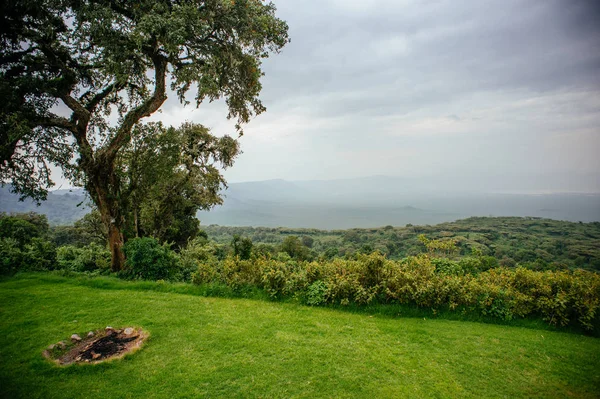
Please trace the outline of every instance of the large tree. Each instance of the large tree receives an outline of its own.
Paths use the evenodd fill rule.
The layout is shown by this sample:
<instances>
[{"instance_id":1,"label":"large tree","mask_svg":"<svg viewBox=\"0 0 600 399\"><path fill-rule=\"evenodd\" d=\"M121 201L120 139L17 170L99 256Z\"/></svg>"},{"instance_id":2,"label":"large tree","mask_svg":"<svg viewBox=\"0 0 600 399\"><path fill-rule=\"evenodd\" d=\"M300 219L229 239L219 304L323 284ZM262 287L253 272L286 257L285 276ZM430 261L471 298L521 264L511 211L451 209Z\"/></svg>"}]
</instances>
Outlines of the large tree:
<instances>
[{"instance_id":1,"label":"large tree","mask_svg":"<svg viewBox=\"0 0 600 399\"><path fill-rule=\"evenodd\" d=\"M169 242L181 247L185 245L199 233L199 221L196 217L197 210L206 210L223 201L218 192L226 186L226 182L219 170L232 166L234 159L239 153L239 142L228 136L218 137L213 136L206 127L198 124L185 123L178 128L171 127L166 128L160 123L139 124L132 130L132 142L122 150L116 163L120 174L122 207L126 222L126 237L151 235L163 242Z\"/></svg>"},{"instance_id":2,"label":"large tree","mask_svg":"<svg viewBox=\"0 0 600 399\"><path fill-rule=\"evenodd\" d=\"M124 217L122 208L120 174L115 166L120 152L131 140L132 129L143 118L155 113L166 100L168 84L183 104L188 90L194 89L196 106L206 99L211 101L225 97L230 117L236 120L236 127L241 135L241 125L265 109L258 97L260 91L261 61L271 52L277 52L289 41L286 23L276 17L274 4L256 0L7 0L0 7L0 94L4 97L0 109L0 178L22 194L42 199L50 185L50 164L59 165L67 177L85 187L98 209L107 228L113 270L123 269L124 261L122 250Z\"/></svg>"}]
</instances>

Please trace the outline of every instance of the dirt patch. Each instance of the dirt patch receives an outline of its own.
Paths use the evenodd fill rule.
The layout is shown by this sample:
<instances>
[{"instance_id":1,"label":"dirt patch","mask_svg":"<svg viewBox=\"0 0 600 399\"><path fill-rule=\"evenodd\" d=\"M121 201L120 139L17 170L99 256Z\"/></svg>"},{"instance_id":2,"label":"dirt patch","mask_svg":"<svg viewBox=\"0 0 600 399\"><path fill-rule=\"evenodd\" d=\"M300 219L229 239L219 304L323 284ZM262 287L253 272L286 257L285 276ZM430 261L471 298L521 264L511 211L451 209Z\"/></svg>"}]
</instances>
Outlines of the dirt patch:
<instances>
[{"instance_id":1,"label":"dirt patch","mask_svg":"<svg viewBox=\"0 0 600 399\"><path fill-rule=\"evenodd\" d=\"M108 327L104 330L100 330L93 332L89 332L86 338L82 340L76 333L71 336L71 344L67 344L63 341L49 346L43 353L44 356L60 365L66 365L74 363L97 363L111 359L120 358L127 354L135 351L141 347L148 334L140 328L129 327L120 329L115 329Z\"/></svg>"}]
</instances>

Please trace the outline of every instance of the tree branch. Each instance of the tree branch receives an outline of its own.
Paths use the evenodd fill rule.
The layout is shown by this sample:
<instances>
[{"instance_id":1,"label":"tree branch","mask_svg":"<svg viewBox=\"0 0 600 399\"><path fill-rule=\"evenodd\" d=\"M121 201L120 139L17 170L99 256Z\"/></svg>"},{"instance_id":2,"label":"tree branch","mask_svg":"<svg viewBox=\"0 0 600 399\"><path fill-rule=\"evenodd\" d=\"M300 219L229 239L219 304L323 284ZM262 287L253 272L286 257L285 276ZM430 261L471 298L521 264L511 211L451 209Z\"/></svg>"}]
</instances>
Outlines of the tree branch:
<instances>
[{"instance_id":1,"label":"tree branch","mask_svg":"<svg viewBox=\"0 0 600 399\"><path fill-rule=\"evenodd\" d=\"M59 97L73 112L73 115L70 122L75 128L71 131L79 147L79 151L81 156L81 161L84 163L89 163L93 158L93 150L87 138L87 129L91 115L91 113L79 102L69 94L64 94Z\"/></svg>"},{"instance_id":2,"label":"tree branch","mask_svg":"<svg viewBox=\"0 0 600 399\"><path fill-rule=\"evenodd\" d=\"M65 118L52 114L48 117L42 117L37 124L40 127L53 127L65 129L69 131L74 134L77 132L77 126L72 122Z\"/></svg>"},{"instance_id":3,"label":"tree branch","mask_svg":"<svg viewBox=\"0 0 600 399\"><path fill-rule=\"evenodd\" d=\"M104 151L104 155L109 163L112 163L120 148L128 142L129 142L133 126L142 118L150 115L159 109L166 99L166 80L167 60L163 55L155 54L152 58L155 69L155 81L153 94L138 106L127 113L119 129Z\"/></svg>"},{"instance_id":4,"label":"tree branch","mask_svg":"<svg viewBox=\"0 0 600 399\"><path fill-rule=\"evenodd\" d=\"M113 82L103 90L95 94L87 103L84 107L89 113L93 112L100 102L101 102L114 91L118 91L124 87L124 84L120 84L115 82Z\"/></svg>"},{"instance_id":5,"label":"tree branch","mask_svg":"<svg viewBox=\"0 0 600 399\"><path fill-rule=\"evenodd\" d=\"M23 56L27 55L37 50L37 48L32 46L27 49L6 54L2 56L0 56L0 65L4 65L16 62L20 62Z\"/></svg>"}]
</instances>

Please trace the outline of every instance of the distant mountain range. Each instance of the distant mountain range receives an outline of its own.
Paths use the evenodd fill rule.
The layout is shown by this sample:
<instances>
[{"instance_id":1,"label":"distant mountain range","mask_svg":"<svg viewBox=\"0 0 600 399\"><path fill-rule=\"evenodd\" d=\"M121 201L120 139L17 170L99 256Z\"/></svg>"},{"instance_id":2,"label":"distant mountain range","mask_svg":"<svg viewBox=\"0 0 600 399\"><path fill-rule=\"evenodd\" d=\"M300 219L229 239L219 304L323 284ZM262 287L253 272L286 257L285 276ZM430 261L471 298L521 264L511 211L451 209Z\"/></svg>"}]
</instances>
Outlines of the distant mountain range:
<instances>
[{"instance_id":1,"label":"distant mountain range","mask_svg":"<svg viewBox=\"0 0 600 399\"><path fill-rule=\"evenodd\" d=\"M38 206L34 201L27 199L23 201L19 201L19 196L11 193L9 187L0 187L0 212L34 212L47 215L49 222L54 225L71 224L82 217L90 211L83 189L63 190L57 190L49 193L47 200L43 202Z\"/></svg>"},{"instance_id":2,"label":"distant mountain range","mask_svg":"<svg viewBox=\"0 0 600 399\"><path fill-rule=\"evenodd\" d=\"M600 220L600 194L580 194L564 193L542 194L507 194L467 192L444 190L425 180L382 176L349 179L298 181L273 180L237 183L231 183L225 194L224 204L206 212L198 212L202 225L215 224L237 226L294 227L310 227L324 229L340 229L356 227L401 226L408 224L433 224L465 218L471 216L533 216L561 220L590 222ZM33 211L46 214L52 224L63 224L72 223L89 211L83 189L55 190L49 194L48 200L38 207L31 201L19 202L17 196L9 193L8 188L0 188L0 212L22 212Z\"/></svg>"}]
</instances>

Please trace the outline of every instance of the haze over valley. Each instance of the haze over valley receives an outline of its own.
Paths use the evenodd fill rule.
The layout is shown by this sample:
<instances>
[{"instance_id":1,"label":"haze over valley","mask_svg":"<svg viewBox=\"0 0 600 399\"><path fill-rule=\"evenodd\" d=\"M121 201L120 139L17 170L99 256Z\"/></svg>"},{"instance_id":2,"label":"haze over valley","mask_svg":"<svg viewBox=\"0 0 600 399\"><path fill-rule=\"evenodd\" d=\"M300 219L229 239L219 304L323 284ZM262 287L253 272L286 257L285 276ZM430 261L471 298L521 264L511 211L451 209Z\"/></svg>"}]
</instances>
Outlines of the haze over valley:
<instances>
[{"instance_id":1,"label":"haze over valley","mask_svg":"<svg viewBox=\"0 0 600 399\"><path fill-rule=\"evenodd\" d=\"M329 229L343 229L355 227L374 227L387 225L402 226L406 224L433 224L475 216L528 216L583 222L600 221L600 193L498 193L477 191L443 190L437 189L424 179L409 179L381 176L351 179L297 181L275 180L231 184L225 195L224 204L208 212L198 212L202 225L214 224L235 226L298 227Z\"/></svg>"},{"instance_id":2,"label":"haze over valley","mask_svg":"<svg viewBox=\"0 0 600 399\"><path fill-rule=\"evenodd\" d=\"M285 227L299 228L344 229L356 227L401 226L408 224L435 224L475 216L530 216L578 222L600 221L600 193L577 193L543 192L531 193L468 191L443 187L440 182L433 183L425 179L412 179L384 176L372 176L352 179L291 181L279 179L251 182L231 183L224 193L224 204L215 206L212 210L197 212L202 225ZM89 203L81 189L63 189L50 192L48 199L38 207L30 200L22 202L5 187L0 190L0 212L20 212L33 211L46 214L51 224L71 224L90 211Z\"/></svg>"}]
</instances>

